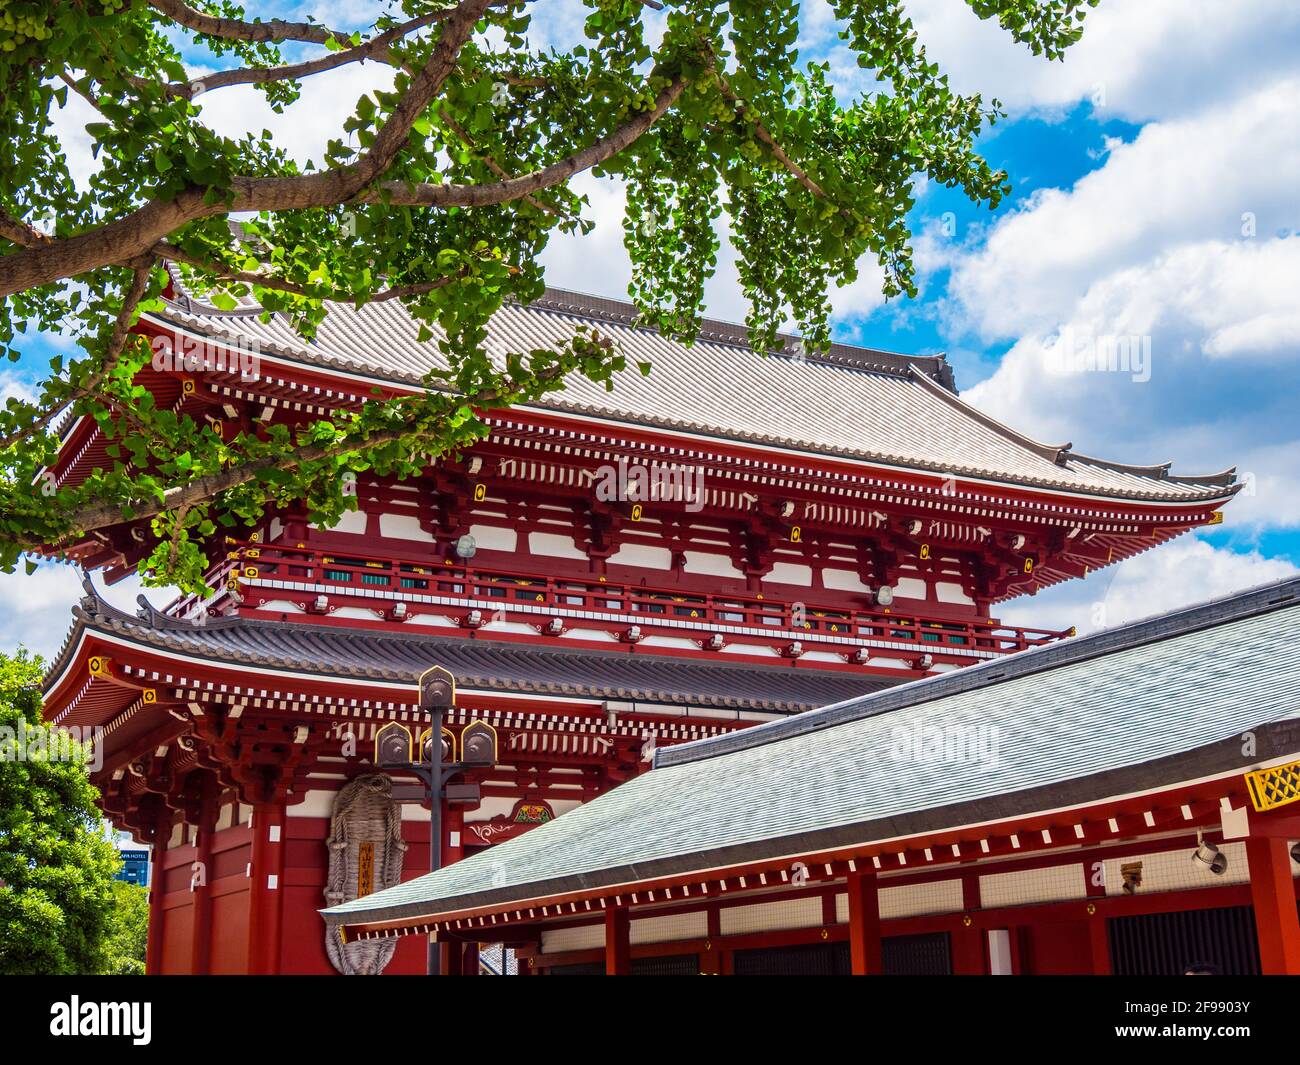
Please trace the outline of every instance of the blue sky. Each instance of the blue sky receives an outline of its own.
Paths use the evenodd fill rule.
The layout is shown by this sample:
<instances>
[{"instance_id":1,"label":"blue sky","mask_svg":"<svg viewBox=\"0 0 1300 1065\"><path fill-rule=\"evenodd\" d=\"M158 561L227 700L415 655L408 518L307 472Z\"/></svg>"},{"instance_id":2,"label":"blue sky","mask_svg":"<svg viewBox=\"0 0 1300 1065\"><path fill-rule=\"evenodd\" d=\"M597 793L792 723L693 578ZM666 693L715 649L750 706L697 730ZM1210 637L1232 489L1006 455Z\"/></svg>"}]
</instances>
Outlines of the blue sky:
<instances>
[{"instance_id":1,"label":"blue sky","mask_svg":"<svg viewBox=\"0 0 1300 1065\"><path fill-rule=\"evenodd\" d=\"M948 352L965 397L1017 429L1053 443L1072 441L1078 451L1130 462L1173 462L1175 471L1207 474L1235 464L1248 478L1249 491L1227 508L1225 525L1147 553L1120 566L1000 610L1008 621L1091 629L1294 573L1300 560L1300 417L1300 298L1300 7L1291 0L1103 0L1066 62L1050 64L1029 55L992 24L978 22L960 0L913 0L908 6L921 38L960 90L1000 98L1009 115L981 140L987 159L1009 172L1014 192L993 213L944 188L921 185L911 220L922 287L919 298L883 304L875 266L865 263L860 281L833 296L838 339L905 352ZM340 116L385 76L372 66L309 79L303 100L282 117L269 113L252 90L234 88L204 98L204 117L226 133L267 126L299 158L313 157L337 124L320 124L319 115ZM622 199L618 187L582 177L596 227L588 238L559 240L545 255L552 285L623 297L629 270L620 242ZM0 644L55 651L78 587L68 570L48 570L34 579L0 578L10 608L0 613ZM1053 374L1047 362L1053 342L1066 331L1071 337L1149 337L1150 380L1115 373ZM836 90L847 98L867 85L837 40L828 7L805 2L800 47L804 59L830 62ZM538 42L562 44L575 38L583 12L575 0L541 0L533 6ZM334 27L364 26L374 4L335 2L258 4L259 15L312 13ZM744 314L727 249L708 291L709 314L738 321ZM23 364L0 377L0 391L27 388L60 342L42 337ZM90 168L74 105L64 123L73 165Z\"/></svg>"}]
</instances>

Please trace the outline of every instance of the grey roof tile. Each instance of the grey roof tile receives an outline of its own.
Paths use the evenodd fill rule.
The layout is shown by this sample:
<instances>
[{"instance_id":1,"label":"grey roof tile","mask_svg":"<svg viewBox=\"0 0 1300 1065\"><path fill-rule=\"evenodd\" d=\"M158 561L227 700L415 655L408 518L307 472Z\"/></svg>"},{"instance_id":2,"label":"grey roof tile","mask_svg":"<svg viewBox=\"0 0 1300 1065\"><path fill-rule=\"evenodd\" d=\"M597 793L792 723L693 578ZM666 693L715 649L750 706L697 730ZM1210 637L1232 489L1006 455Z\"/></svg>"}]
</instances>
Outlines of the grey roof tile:
<instances>
[{"instance_id":1,"label":"grey roof tile","mask_svg":"<svg viewBox=\"0 0 1300 1065\"><path fill-rule=\"evenodd\" d=\"M284 624L239 618L212 620L201 628L152 612L152 624L96 600L93 612L76 608L77 624L48 677L58 677L82 627L123 636L146 646L214 661L239 660L277 669L312 672L332 676L361 676L412 684L433 663L449 668L462 686L509 692L562 694L679 705L793 713L881 688L897 681L877 675L840 671L743 664L727 665L654 654L533 647L497 641L409 633L397 635L299 622Z\"/></svg>"},{"instance_id":2,"label":"grey roof tile","mask_svg":"<svg viewBox=\"0 0 1300 1065\"><path fill-rule=\"evenodd\" d=\"M487 344L494 358L565 341L578 326L594 326L617 342L629 357L629 369L616 376L612 392L576 374L540 405L550 409L937 472L1113 497L1187 502L1223 498L1231 493L1229 474L1198 478L1170 476L1165 466L1129 467L1070 453L1067 445L1040 444L997 423L959 399L951 389L951 372L942 357L911 357L836 344L824 359L757 354L743 342L743 328L708 321L698 341L689 347L634 324L632 305L553 290L531 307L507 303L492 320ZM436 341L419 342L417 325L396 301L363 306L332 304L312 344L301 339L281 314L265 322L246 311L222 312L183 300L170 305L163 319L213 336L256 340L266 353L411 384L444 363ZM648 378L635 367L640 360L653 364Z\"/></svg>"},{"instance_id":3,"label":"grey roof tile","mask_svg":"<svg viewBox=\"0 0 1300 1065\"><path fill-rule=\"evenodd\" d=\"M1239 765L1241 732L1300 717L1294 694L1300 684L1300 580L1292 580L1111 633L1100 633L1072 641L1073 659L1034 650L1006 660L1020 666L1006 679L958 691L941 676L747 731L739 738L768 740L735 744L730 736L686 746L682 755L660 757L657 768L486 854L325 912L332 921L367 921L446 912L471 903L522 901L545 896L548 885L597 886L722 864L719 857L761 845L769 856L806 851L813 835L844 829L860 844L891 837L929 810L934 827L951 827L945 811L983 801L1009 808L1006 798L1045 788L1093 779L1141 766L1170 766L1182 755L1226 744ZM906 756L907 746L899 741L929 724L996 731L995 757L954 763ZM1090 644L1100 649L1098 656L1076 653Z\"/></svg>"}]
</instances>

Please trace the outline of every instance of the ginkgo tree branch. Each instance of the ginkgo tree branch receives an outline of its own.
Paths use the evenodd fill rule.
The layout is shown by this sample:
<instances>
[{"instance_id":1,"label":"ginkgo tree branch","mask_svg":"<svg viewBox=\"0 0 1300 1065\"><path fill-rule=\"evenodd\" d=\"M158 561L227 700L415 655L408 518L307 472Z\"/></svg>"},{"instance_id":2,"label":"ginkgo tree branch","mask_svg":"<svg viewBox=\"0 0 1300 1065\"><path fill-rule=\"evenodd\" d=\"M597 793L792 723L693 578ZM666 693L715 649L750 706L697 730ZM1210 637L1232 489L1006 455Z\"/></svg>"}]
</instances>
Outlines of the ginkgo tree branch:
<instances>
[{"instance_id":1,"label":"ginkgo tree branch","mask_svg":"<svg viewBox=\"0 0 1300 1065\"><path fill-rule=\"evenodd\" d=\"M529 37L529 0L421 0L365 5L369 29L349 33L302 18L261 20L238 0L80 0L66 4L26 5L0 25L0 119L16 149L0 188L0 354L23 359L34 334L68 333L90 356L53 365L37 399L0 408L0 570L13 568L24 549L98 560L121 545L120 562L191 591L205 586L220 529L258 520L267 504L306 508L326 522L350 505L331 480L338 470L364 468L378 478L419 476L431 459L481 440L483 411L561 387L569 371L612 389L627 361L611 344L579 341L496 362L491 323L504 303L534 301L546 282L545 252L556 233L590 229L573 177L596 168L627 187L623 242L633 267L629 292L645 323L688 341L698 332L708 278L719 268L719 220L725 213L754 345L764 347L787 317L816 345L830 343L829 286L854 280L865 256L880 263L886 296L915 291L909 216L918 175L961 190L974 202L996 206L1012 185L978 153L978 137L997 116L976 93L958 94L927 56L901 0L829 0L846 47L881 87L841 104L826 68L799 57L800 0L701 5L669 0L670 15L646 35L645 10L661 3L588 0L590 33L583 44L537 52ZM446 369L423 394L366 398L357 410L250 421L230 440L208 427L203 409L170 403L154 374L129 374L148 357L144 340L129 333L167 258L218 304L245 287L307 337L325 325L333 305L402 300L422 343L440 352ZM294 164L293 145L266 128L231 137L206 123L191 102L199 90L260 83L274 108L289 104L301 79L371 61L396 68L391 86L360 97L311 166ZM975 14L1053 59L1078 38L1088 0L964 0ZM59 115L73 90L99 112L88 130L98 166L88 186L70 165ZM83 414L107 445L89 464L51 430L49 407ZM239 60L205 78L185 62L193 45ZM231 247L224 216L254 213L257 242ZM60 223L48 234L39 213L54 207Z\"/></svg>"},{"instance_id":2,"label":"ginkgo tree branch","mask_svg":"<svg viewBox=\"0 0 1300 1065\"><path fill-rule=\"evenodd\" d=\"M355 298L355 293L302 285L283 278L257 271L242 270L214 260L204 259L167 242L161 242L152 249L161 258L185 264L216 279L279 291L306 298L344 302ZM446 275L429 281L389 287L370 294L366 302L378 303L427 293L444 287L463 276L463 272Z\"/></svg>"},{"instance_id":3,"label":"ginkgo tree branch","mask_svg":"<svg viewBox=\"0 0 1300 1065\"><path fill-rule=\"evenodd\" d=\"M0 258L0 297L72 276L142 253L189 221L243 211L285 211L352 203L382 203L400 206L477 207L504 204L540 192L604 162L632 144L671 108L687 85L683 78L675 78L660 92L653 105L583 149L531 173L484 184L387 182L372 190L363 192L395 160L414 122L454 66L454 57L474 23L465 13L461 24L449 23L435 55L376 137L370 149L355 162L340 168L306 176L235 179L227 202L210 202L203 190L190 188L169 201L154 200L125 217L94 230ZM487 0L468 0L461 12L482 12ZM453 26L464 32L452 39Z\"/></svg>"},{"instance_id":4,"label":"ginkgo tree branch","mask_svg":"<svg viewBox=\"0 0 1300 1065\"><path fill-rule=\"evenodd\" d=\"M35 247L50 243L52 238L29 224L15 217L0 207L0 236L21 247Z\"/></svg>"},{"instance_id":5,"label":"ginkgo tree branch","mask_svg":"<svg viewBox=\"0 0 1300 1065\"><path fill-rule=\"evenodd\" d=\"M68 405L80 396L93 395L114 370L124 348L135 320L137 309L145 294L154 263L150 257L135 263L132 277L109 335L100 366L63 401L54 404L39 414L29 423L10 435L0 439L0 452L17 444L49 426Z\"/></svg>"},{"instance_id":6,"label":"ginkgo tree branch","mask_svg":"<svg viewBox=\"0 0 1300 1065\"><path fill-rule=\"evenodd\" d=\"M709 65L718 80L719 89L723 96L734 108L738 117L749 123L755 135L769 150L776 159L798 182L819 199L824 199L826 195L821 186L804 171L787 153L771 134L753 109L735 93L724 74L717 68L716 63L711 60Z\"/></svg>"},{"instance_id":7,"label":"ginkgo tree branch","mask_svg":"<svg viewBox=\"0 0 1300 1065\"><path fill-rule=\"evenodd\" d=\"M203 189L188 188L170 200L152 200L128 216L90 231L0 258L0 297L80 274L107 264L123 261L143 252L188 221L239 211L286 210L333 205L348 201L387 170L404 147L413 125L454 70L457 56L492 0L464 0L449 16L432 54L376 135L366 152L349 165L309 175L271 178L236 177L227 201L214 200Z\"/></svg>"},{"instance_id":8,"label":"ginkgo tree branch","mask_svg":"<svg viewBox=\"0 0 1300 1065\"><path fill-rule=\"evenodd\" d=\"M441 120L462 142L470 151L475 153L490 170L500 179L509 180L511 175L497 162L493 156L480 150L468 133L445 109L440 116ZM538 199L529 193L523 197L524 201L537 209L556 217L562 217L562 212Z\"/></svg>"},{"instance_id":9,"label":"ginkgo tree branch","mask_svg":"<svg viewBox=\"0 0 1300 1065\"><path fill-rule=\"evenodd\" d=\"M352 44L351 35L340 31L331 30L314 23L296 23L276 18L265 22L251 22L233 18L212 15L198 10L178 0L149 0L150 6L185 28L207 36L253 43L271 43L290 41L326 45L333 41L345 46Z\"/></svg>"},{"instance_id":10,"label":"ginkgo tree branch","mask_svg":"<svg viewBox=\"0 0 1300 1065\"><path fill-rule=\"evenodd\" d=\"M220 71L187 81L169 83L164 88L169 95L190 100L200 93L208 93L224 87L296 80L351 64L371 60L393 64L392 45L402 38L447 18L451 8L444 11L428 13L391 28L364 42L315 58L292 64L262 67L244 67ZM145 79L132 78L132 83L143 86L148 84Z\"/></svg>"},{"instance_id":11,"label":"ginkgo tree branch","mask_svg":"<svg viewBox=\"0 0 1300 1065\"><path fill-rule=\"evenodd\" d=\"M496 205L513 201L560 184L577 174L604 163L635 142L669 110L686 88L687 82L681 77L672 80L658 95L653 106L586 147L562 159L530 173L489 183L471 185L454 183L447 184L388 182L356 198L359 202L392 204L402 206L442 206L475 207Z\"/></svg>"}]
</instances>

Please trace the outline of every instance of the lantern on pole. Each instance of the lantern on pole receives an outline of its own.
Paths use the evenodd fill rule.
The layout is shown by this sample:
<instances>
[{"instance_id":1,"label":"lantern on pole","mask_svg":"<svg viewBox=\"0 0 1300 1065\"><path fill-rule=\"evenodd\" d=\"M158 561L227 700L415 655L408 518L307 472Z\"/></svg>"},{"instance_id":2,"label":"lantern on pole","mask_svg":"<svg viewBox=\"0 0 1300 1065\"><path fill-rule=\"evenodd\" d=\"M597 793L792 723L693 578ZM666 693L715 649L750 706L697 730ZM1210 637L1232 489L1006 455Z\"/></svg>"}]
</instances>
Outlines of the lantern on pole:
<instances>
[{"instance_id":1,"label":"lantern on pole","mask_svg":"<svg viewBox=\"0 0 1300 1065\"><path fill-rule=\"evenodd\" d=\"M466 726L461 736L461 764L467 767L482 768L494 766L497 760L497 732L492 726L482 721L476 721Z\"/></svg>"},{"instance_id":2,"label":"lantern on pole","mask_svg":"<svg viewBox=\"0 0 1300 1065\"><path fill-rule=\"evenodd\" d=\"M450 764L456 762L456 738L450 730L444 727L441 731L441 753L443 763ZM433 760L433 752L431 746L432 729L426 728L421 732L416 748L416 759L424 764Z\"/></svg>"},{"instance_id":3,"label":"lantern on pole","mask_svg":"<svg viewBox=\"0 0 1300 1065\"><path fill-rule=\"evenodd\" d=\"M391 722L380 728L375 737L375 764L379 767L404 767L412 761L412 736L410 730L404 725L398 722Z\"/></svg>"}]
</instances>

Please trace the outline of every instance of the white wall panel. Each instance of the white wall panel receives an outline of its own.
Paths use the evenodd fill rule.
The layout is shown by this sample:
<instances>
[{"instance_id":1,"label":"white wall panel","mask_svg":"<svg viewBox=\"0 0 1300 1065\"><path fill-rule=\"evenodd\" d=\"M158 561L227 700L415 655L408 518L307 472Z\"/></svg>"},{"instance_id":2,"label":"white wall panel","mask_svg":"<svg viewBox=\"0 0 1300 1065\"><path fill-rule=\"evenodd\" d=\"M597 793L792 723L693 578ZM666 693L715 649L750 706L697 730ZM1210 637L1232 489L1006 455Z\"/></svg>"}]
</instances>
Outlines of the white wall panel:
<instances>
[{"instance_id":1,"label":"white wall panel","mask_svg":"<svg viewBox=\"0 0 1300 1065\"><path fill-rule=\"evenodd\" d=\"M696 912L635 920L631 921L629 937L632 944L665 942L679 940L705 938L707 934L707 914L701 910Z\"/></svg>"},{"instance_id":2,"label":"white wall panel","mask_svg":"<svg viewBox=\"0 0 1300 1065\"><path fill-rule=\"evenodd\" d=\"M730 935L766 931L821 926L822 922L822 903L820 897L798 899L721 908L720 914L720 927L723 935Z\"/></svg>"},{"instance_id":3,"label":"white wall panel","mask_svg":"<svg viewBox=\"0 0 1300 1065\"><path fill-rule=\"evenodd\" d=\"M1074 864L1041 868L1028 868L1010 872L984 875L980 877L981 906L986 909L1080 898L1086 897L1086 884L1082 865Z\"/></svg>"}]
</instances>

